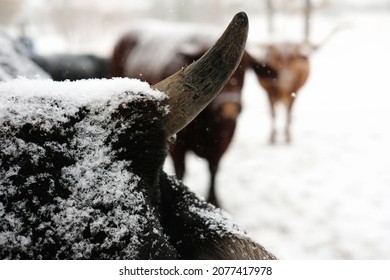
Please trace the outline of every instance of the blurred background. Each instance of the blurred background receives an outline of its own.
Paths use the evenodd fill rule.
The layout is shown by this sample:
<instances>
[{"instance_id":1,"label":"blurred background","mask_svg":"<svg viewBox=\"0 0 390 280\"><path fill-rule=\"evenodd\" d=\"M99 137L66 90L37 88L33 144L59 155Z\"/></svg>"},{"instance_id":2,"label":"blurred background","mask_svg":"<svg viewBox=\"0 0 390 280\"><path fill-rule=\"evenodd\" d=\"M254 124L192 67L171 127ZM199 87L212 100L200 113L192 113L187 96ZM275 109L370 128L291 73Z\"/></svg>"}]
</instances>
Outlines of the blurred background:
<instances>
[{"instance_id":1,"label":"blurred background","mask_svg":"<svg viewBox=\"0 0 390 280\"><path fill-rule=\"evenodd\" d=\"M294 0L290 1L276 0L214 0L208 1L182 0L145 0L141 1L131 0L113 0L108 2L101 0L57 0L53 1L39 0L1 0L0 23L13 37L25 34L32 38L37 52L96 52L109 55L113 45L119 36L128 29L131 23L140 19L153 18L172 21L209 23L222 25L226 24L235 13L242 10L248 14L251 20L251 36L260 41L277 38L302 40L304 35L304 25L305 9L310 1L313 15L309 23L313 31L310 35L315 39L321 39L322 33L327 31L337 23L349 21L345 18L354 13L366 14L373 11L384 12L389 9L389 1L383 0L343 0L339 1L331 0ZM327 23L323 18L332 19ZM271 25L269 18L274 17Z\"/></svg>"},{"instance_id":2,"label":"blurred background","mask_svg":"<svg viewBox=\"0 0 390 280\"><path fill-rule=\"evenodd\" d=\"M196 0L107 0L0 0L0 29L13 40L22 41L30 53L42 55L87 53L109 58L118 39L137 21L151 18L175 22L179 25L188 22L214 25L222 30L237 11L245 11L249 17L251 29L247 47L278 42L309 43L317 47L307 54L311 70L307 81L301 88L293 109L292 142L288 144L281 141L271 146L268 141L271 125L269 102L265 91L259 84L252 69L246 73L242 97L242 109L232 143L222 159L217 177L217 191L222 207L247 230L250 235L281 259L390 259L390 125L390 86L389 82L390 48L390 1L386 0ZM209 177L206 163L190 152L184 182L201 196L206 196ZM169 158L165 167L168 172L173 173L172 163Z\"/></svg>"}]
</instances>

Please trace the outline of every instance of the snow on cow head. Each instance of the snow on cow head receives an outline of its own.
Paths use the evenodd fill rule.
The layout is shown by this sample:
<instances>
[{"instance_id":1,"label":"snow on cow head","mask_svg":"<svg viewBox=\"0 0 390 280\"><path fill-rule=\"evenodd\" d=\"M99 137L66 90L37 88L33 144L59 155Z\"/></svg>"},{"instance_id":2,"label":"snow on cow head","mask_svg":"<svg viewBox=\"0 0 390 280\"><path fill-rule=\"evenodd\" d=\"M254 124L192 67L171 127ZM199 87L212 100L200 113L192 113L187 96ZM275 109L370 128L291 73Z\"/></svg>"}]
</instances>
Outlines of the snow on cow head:
<instances>
[{"instance_id":1,"label":"snow on cow head","mask_svg":"<svg viewBox=\"0 0 390 280\"><path fill-rule=\"evenodd\" d=\"M31 80L20 79L0 85L1 122L0 127L1 146L0 193L2 203L0 243L2 257L13 258L104 258L105 254L111 258L140 258L139 254L145 232L161 232L157 221L153 221L154 209L145 209L147 200L157 200L158 192L153 189L159 168L165 158L165 134L160 120L169 110L161 102L166 96L160 92L150 89L149 85L136 80L125 79L81 81L60 83L46 80Z\"/></svg>"}]
</instances>

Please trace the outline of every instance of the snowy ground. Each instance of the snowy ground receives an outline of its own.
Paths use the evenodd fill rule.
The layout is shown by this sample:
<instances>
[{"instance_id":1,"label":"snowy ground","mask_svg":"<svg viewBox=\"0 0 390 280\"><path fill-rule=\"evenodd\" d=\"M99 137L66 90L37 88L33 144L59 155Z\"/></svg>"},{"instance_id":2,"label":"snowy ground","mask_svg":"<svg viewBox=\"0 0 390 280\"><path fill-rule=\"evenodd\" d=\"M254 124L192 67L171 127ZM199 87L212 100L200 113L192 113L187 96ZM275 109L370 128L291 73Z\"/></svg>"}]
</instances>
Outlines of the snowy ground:
<instances>
[{"instance_id":1,"label":"snowy ground","mask_svg":"<svg viewBox=\"0 0 390 280\"><path fill-rule=\"evenodd\" d=\"M350 24L348 29L340 31L320 50L312 56L312 72L308 82L298 96L294 113L293 141L291 145L280 144L273 146L267 144L270 125L268 108L264 93L259 87L252 73L248 73L244 93L244 109L241 115L233 144L223 160L218 179L218 191L225 209L248 230L253 237L282 259L390 259L390 148L390 127L387 123L390 119L389 103L390 99L389 71L390 59L390 13L376 13L372 14L355 14L343 19ZM205 195L208 182L206 164L191 154L188 163L190 167L185 182L201 195ZM171 169L169 162L166 169Z\"/></svg>"}]
</instances>

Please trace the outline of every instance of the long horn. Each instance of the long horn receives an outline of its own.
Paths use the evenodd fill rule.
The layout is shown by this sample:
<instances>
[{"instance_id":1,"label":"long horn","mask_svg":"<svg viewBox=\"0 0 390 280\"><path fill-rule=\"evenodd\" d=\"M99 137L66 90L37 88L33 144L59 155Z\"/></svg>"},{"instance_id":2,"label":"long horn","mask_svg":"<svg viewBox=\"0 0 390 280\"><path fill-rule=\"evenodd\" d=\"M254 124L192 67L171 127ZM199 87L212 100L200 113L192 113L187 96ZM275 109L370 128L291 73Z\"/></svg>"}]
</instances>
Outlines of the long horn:
<instances>
[{"instance_id":1,"label":"long horn","mask_svg":"<svg viewBox=\"0 0 390 280\"><path fill-rule=\"evenodd\" d=\"M248 20L247 15L243 12L239 12L232 20L222 35L210 50L203 55L200 59L153 86L154 88L166 93L169 97L167 101L170 107L170 111L164 120L165 128L168 136L172 136L179 131L195 118L213 99L219 92L227 82L238 66L244 52L248 31Z\"/></svg>"}]
</instances>

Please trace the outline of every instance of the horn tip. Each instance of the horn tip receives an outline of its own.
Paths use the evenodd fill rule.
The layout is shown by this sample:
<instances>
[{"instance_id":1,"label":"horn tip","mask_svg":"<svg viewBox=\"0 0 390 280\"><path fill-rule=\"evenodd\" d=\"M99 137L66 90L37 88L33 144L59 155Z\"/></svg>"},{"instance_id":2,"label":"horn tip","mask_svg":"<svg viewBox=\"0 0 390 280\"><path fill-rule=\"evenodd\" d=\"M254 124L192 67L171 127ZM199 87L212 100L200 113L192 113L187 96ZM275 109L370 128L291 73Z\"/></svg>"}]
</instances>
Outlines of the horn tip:
<instances>
[{"instance_id":1,"label":"horn tip","mask_svg":"<svg viewBox=\"0 0 390 280\"><path fill-rule=\"evenodd\" d=\"M242 12L237 13L233 18L231 22L232 25L239 29L243 30L248 29L249 24L249 20L247 15L245 12L241 11Z\"/></svg>"},{"instance_id":2,"label":"horn tip","mask_svg":"<svg viewBox=\"0 0 390 280\"><path fill-rule=\"evenodd\" d=\"M238 13L234 16L234 19L239 20L246 22L248 22L248 17L246 13L242 11Z\"/></svg>"}]
</instances>

